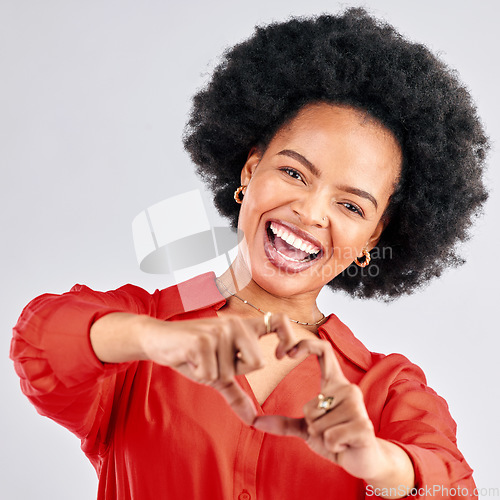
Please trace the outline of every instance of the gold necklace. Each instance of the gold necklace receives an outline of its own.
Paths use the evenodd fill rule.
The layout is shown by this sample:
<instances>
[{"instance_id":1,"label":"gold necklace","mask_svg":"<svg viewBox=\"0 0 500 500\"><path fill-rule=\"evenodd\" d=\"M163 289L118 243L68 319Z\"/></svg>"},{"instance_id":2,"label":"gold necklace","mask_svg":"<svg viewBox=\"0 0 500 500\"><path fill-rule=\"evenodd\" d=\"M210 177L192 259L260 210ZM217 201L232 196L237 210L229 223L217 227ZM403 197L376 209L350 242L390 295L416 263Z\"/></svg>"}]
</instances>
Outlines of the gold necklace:
<instances>
[{"instance_id":1,"label":"gold necklace","mask_svg":"<svg viewBox=\"0 0 500 500\"><path fill-rule=\"evenodd\" d=\"M237 295L237 294L230 291L219 278L216 278L216 283L220 284L230 295L238 299L245 304L250 306L258 311L263 314L266 314L266 312ZM311 323L307 322L303 322L290 318L288 319L295 323L306 326L318 326L325 318L325 316L322 312L322 317L317 322Z\"/></svg>"}]
</instances>

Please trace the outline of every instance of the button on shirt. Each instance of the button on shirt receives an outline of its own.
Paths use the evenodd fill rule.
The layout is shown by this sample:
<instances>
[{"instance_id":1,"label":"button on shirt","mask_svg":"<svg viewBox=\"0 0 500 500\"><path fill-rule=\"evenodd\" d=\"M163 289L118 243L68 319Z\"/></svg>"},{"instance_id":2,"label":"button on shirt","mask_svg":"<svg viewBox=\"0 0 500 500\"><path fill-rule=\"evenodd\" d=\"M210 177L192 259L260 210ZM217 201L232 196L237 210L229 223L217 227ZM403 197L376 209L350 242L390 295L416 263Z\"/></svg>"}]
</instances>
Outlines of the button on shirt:
<instances>
[{"instance_id":1,"label":"button on shirt","mask_svg":"<svg viewBox=\"0 0 500 500\"><path fill-rule=\"evenodd\" d=\"M98 499L152 499L236 499L240 500L325 498L325 491L342 500L372 498L374 494L362 480L352 477L340 467L316 454L299 438L268 435L243 424L214 389L191 381L172 369L146 361L112 364L99 362L92 349L89 337L90 325L105 314L118 311L148 315L166 321L216 317L216 311L226 303L215 285L214 273L208 273L152 294L130 284L111 292L97 292L79 284L63 295L45 294L31 302L24 310L14 330L11 354L23 391L40 413L63 425L81 439L83 450L96 469L99 478ZM472 472L456 446L456 427L444 400L428 387L422 371L400 354L383 355L369 352L335 315L330 315L317 334L332 344L345 376L360 387L377 436L394 442L406 451L414 464L417 489L433 488L433 498L449 498L439 492L454 487L474 498ZM320 384L320 369L316 358L311 355L287 374L262 405L258 404L245 377L237 377L242 387L253 399L259 414L276 414L301 417L304 404L318 395Z\"/></svg>"}]
</instances>

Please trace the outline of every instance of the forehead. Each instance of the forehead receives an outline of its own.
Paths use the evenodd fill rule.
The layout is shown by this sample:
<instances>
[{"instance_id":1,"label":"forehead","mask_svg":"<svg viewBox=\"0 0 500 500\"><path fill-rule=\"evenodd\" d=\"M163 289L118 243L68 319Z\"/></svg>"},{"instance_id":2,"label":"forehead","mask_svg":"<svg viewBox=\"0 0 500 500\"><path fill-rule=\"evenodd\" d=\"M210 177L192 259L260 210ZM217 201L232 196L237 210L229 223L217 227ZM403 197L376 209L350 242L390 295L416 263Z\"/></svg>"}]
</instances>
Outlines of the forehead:
<instances>
[{"instance_id":1,"label":"forehead","mask_svg":"<svg viewBox=\"0 0 500 500\"><path fill-rule=\"evenodd\" d=\"M395 182L399 175L402 161L401 149L397 140L390 130L366 112L349 106L318 103L301 108L297 115L278 130L268 148L273 155L285 147L296 150L319 168L338 169L348 169L365 177L378 176L384 173Z\"/></svg>"}]
</instances>

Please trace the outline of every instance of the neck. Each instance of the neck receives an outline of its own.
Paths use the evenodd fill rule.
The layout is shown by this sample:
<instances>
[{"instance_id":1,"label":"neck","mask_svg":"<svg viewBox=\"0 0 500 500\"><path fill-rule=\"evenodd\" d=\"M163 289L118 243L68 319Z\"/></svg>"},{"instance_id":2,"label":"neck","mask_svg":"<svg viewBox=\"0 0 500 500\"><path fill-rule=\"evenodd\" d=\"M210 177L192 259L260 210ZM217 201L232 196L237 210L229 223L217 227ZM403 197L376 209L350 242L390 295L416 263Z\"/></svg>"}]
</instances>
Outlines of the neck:
<instances>
[{"instance_id":1,"label":"neck","mask_svg":"<svg viewBox=\"0 0 500 500\"><path fill-rule=\"evenodd\" d=\"M319 290L289 297L282 297L271 294L252 279L246 267L240 265L237 259L226 272L217 279L220 291L227 299L227 313L245 316L258 316L267 311L274 313L280 312L285 314L293 321L303 323L309 323L308 327L316 327L315 323L324 317L317 307L316 300Z\"/></svg>"}]
</instances>

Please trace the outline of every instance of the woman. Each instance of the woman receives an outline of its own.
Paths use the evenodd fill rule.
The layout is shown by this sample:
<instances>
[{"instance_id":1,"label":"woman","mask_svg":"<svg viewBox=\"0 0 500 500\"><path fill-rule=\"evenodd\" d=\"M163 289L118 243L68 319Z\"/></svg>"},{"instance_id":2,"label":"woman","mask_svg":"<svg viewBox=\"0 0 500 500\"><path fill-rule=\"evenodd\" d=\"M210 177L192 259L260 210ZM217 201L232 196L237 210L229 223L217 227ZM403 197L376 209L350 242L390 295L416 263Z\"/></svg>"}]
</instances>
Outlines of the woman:
<instances>
[{"instance_id":1,"label":"woman","mask_svg":"<svg viewBox=\"0 0 500 500\"><path fill-rule=\"evenodd\" d=\"M313 498L330 494L343 498L422 496L475 498L471 470L456 447L455 426L444 401L427 386L421 370L402 356L370 353L333 314L326 317L316 306L316 297L325 284L360 297L392 298L411 292L461 259L453 252L456 242L465 239L472 218L487 197L480 177L488 143L469 97L452 72L420 45L412 44L359 9L350 9L342 15L295 20L258 29L252 38L229 51L205 90L196 95L184 144L214 191L217 206L245 236L232 267L217 279L210 273L153 294L129 285L105 294L80 286L61 296L43 295L28 305L15 328L12 352L24 391L40 412L61 423L82 439L82 447L99 474L99 498Z\"/></svg>"}]
</instances>

